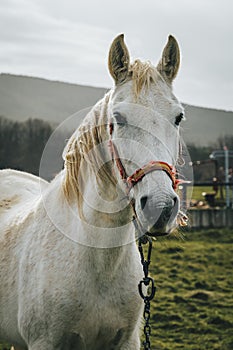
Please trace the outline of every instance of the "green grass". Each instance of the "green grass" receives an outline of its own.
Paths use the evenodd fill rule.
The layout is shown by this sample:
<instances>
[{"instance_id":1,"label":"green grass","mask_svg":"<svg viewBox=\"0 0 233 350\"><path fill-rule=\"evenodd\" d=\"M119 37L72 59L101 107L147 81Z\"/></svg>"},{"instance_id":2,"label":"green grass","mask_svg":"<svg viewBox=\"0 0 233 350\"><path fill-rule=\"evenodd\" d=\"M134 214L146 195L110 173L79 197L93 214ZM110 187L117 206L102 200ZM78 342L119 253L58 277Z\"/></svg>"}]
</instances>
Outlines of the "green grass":
<instances>
[{"instance_id":1,"label":"green grass","mask_svg":"<svg viewBox=\"0 0 233 350\"><path fill-rule=\"evenodd\" d=\"M203 231L186 233L184 241L179 241L172 239L154 244L152 274L156 280L157 292L152 307L152 349L161 350L185 349L190 350L233 350L233 281L232 277L233 265L233 230L210 230Z\"/></svg>"},{"instance_id":2,"label":"green grass","mask_svg":"<svg viewBox=\"0 0 233 350\"><path fill-rule=\"evenodd\" d=\"M154 243L151 267L151 274L155 279L157 291L151 307L152 341L151 350L176 350L180 349L191 350L233 350L233 280L232 276L233 268L233 230L212 230L185 233L184 239L170 237L158 240Z\"/></svg>"}]
</instances>

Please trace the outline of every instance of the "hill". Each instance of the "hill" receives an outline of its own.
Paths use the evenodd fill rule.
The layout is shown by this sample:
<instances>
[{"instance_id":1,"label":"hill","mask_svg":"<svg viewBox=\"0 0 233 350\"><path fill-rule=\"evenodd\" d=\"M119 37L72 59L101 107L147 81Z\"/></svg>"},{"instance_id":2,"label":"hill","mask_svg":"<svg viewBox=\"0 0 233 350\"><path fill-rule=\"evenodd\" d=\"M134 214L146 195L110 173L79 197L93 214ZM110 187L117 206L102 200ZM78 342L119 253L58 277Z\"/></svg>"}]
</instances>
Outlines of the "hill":
<instances>
[{"instance_id":1,"label":"hill","mask_svg":"<svg viewBox=\"0 0 233 350\"><path fill-rule=\"evenodd\" d=\"M59 123L74 113L82 109L93 105L103 96L107 89L76 85L67 83L45 80L45 79L5 74L0 74L0 115L14 120L23 121L29 118L37 118L52 122Z\"/></svg>"},{"instance_id":2,"label":"hill","mask_svg":"<svg viewBox=\"0 0 233 350\"><path fill-rule=\"evenodd\" d=\"M227 135L233 135L233 112L208 108L192 106L193 105L184 105L185 107L187 121L183 125L185 142L189 143L193 143L199 146L205 146L213 144L218 138Z\"/></svg>"},{"instance_id":3,"label":"hill","mask_svg":"<svg viewBox=\"0 0 233 350\"><path fill-rule=\"evenodd\" d=\"M61 122L69 116L82 109L93 105L103 96L107 89L72 84L30 77L12 75L8 74L0 74L0 115L14 120L23 121L29 118L38 118L57 124ZM233 112L185 105L187 120L183 125L185 140L189 142L204 146L214 142L220 136L233 133Z\"/></svg>"}]
</instances>

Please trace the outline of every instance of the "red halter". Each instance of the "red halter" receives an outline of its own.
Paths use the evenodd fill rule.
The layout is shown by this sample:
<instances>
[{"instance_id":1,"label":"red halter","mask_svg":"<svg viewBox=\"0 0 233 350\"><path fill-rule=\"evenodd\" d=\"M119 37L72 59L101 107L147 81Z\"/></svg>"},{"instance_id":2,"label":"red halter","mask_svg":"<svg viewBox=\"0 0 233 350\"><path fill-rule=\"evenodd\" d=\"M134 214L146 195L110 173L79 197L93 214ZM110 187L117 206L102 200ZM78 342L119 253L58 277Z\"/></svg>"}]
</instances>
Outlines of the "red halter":
<instances>
[{"instance_id":1,"label":"red halter","mask_svg":"<svg viewBox=\"0 0 233 350\"><path fill-rule=\"evenodd\" d=\"M110 140L109 143L110 150L112 157L113 160L115 160L116 165L119 171L121 177L124 182L126 183L128 192L129 193L132 188L147 174L151 172L161 170L161 171L165 171L170 178L172 182L173 190L177 190L178 185L183 181L179 179L177 179L176 175L177 173L175 167L172 166L165 162L161 161L151 161L147 164L141 168L137 169L131 176L127 176L127 174L125 168L122 163L120 158L116 147L112 140Z\"/></svg>"},{"instance_id":2,"label":"red halter","mask_svg":"<svg viewBox=\"0 0 233 350\"><path fill-rule=\"evenodd\" d=\"M141 168L137 169L131 176L128 176L120 158L116 147L113 141L109 139L109 146L112 158L115 162L121 176L122 180L126 183L127 187L127 193L129 193L132 188L147 174L151 172L160 170L165 172L170 178L172 182L173 190L177 190L178 185L183 181L177 178L177 172L175 167L165 162L161 161L151 161L147 164ZM109 126L110 134L112 136L113 129L113 125L111 122Z\"/></svg>"}]
</instances>

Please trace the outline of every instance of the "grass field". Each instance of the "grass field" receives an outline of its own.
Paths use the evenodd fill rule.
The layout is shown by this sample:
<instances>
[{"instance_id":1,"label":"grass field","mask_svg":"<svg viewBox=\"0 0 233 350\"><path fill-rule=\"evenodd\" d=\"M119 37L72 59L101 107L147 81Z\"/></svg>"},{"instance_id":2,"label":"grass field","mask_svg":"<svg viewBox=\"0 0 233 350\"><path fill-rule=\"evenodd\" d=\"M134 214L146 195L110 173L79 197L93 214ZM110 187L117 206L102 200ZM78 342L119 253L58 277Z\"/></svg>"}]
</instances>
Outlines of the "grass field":
<instances>
[{"instance_id":1,"label":"grass field","mask_svg":"<svg viewBox=\"0 0 233 350\"><path fill-rule=\"evenodd\" d=\"M213 230L185 233L183 238L165 238L154 243L151 267L152 274L156 282L157 290L152 306L151 314L152 332L152 350L174 350L178 349L193 350L233 350L233 280L232 276L233 266L233 230Z\"/></svg>"},{"instance_id":2,"label":"grass field","mask_svg":"<svg viewBox=\"0 0 233 350\"><path fill-rule=\"evenodd\" d=\"M233 350L233 281L232 277L233 265L233 230L212 230L186 233L183 240L171 239L155 244L153 255L152 271L157 285L157 291L152 309L152 334L152 349L163 350L183 349L188 350Z\"/></svg>"}]
</instances>

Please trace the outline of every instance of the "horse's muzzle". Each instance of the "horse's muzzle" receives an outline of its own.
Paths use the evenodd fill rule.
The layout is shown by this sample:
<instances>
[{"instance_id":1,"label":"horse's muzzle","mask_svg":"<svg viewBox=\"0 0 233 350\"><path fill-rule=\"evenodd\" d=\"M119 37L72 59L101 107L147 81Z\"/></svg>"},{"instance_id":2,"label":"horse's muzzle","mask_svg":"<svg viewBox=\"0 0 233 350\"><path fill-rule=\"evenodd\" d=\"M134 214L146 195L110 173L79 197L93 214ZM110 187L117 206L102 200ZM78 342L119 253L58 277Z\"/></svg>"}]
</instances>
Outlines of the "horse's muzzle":
<instances>
[{"instance_id":1,"label":"horse's muzzle","mask_svg":"<svg viewBox=\"0 0 233 350\"><path fill-rule=\"evenodd\" d=\"M164 206L157 207L153 205L153 201L146 196L141 198L140 203L144 219L143 221L147 223L147 234L153 236L163 236L169 234L171 231L171 225L175 220L179 210L179 205L177 197L167 200Z\"/></svg>"}]
</instances>

